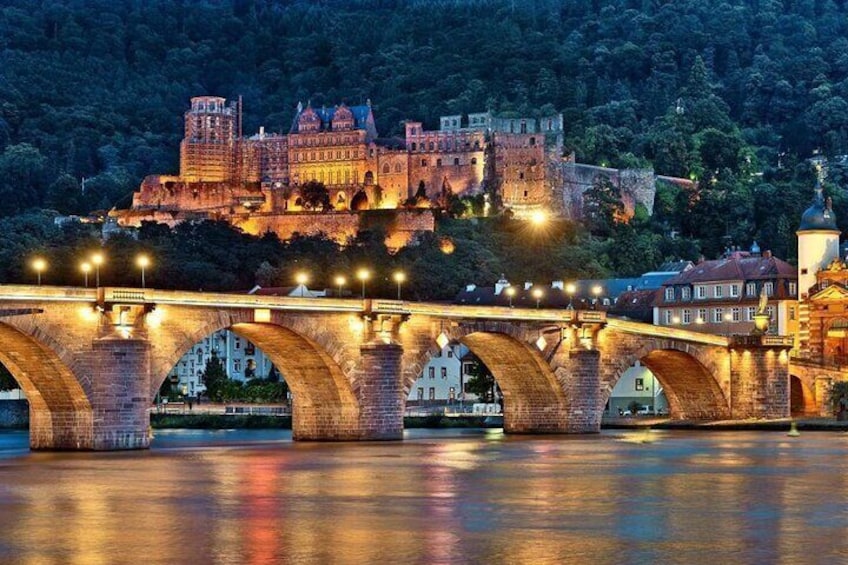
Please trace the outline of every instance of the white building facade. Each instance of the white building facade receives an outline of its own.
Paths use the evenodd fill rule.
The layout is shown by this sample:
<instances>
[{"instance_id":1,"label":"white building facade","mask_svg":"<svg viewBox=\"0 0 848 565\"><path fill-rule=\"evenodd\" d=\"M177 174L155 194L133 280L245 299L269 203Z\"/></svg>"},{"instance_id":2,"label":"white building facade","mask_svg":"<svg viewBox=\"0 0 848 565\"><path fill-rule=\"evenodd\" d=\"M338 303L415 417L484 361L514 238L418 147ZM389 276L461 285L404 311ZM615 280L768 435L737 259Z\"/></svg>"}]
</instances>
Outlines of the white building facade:
<instances>
[{"instance_id":1,"label":"white building facade","mask_svg":"<svg viewBox=\"0 0 848 565\"><path fill-rule=\"evenodd\" d=\"M273 364L258 347L249 341L228 330L221 330L212 334L196 344L180 359L171 372L170 381L191 397L206 391L202 376L208 362L214 353L222 363L225 371L230 379L244 381L254 378L267 378L272 370Z\"/></svg>"},{"instance_id":2,"label":"white building facade","mask_svg":"<svg viewBox=\"0 0 848 565\"><path fill-rule=\"evenodd\" d=\"M448 343L438 354L433 356L424 367L421 375L411 389L407 401L408 405L415 406L454 404L461 402L475 402L478 396L464 391L475 361L468 358L469 349L460 343Z\"/></svg>"}]
</instances>

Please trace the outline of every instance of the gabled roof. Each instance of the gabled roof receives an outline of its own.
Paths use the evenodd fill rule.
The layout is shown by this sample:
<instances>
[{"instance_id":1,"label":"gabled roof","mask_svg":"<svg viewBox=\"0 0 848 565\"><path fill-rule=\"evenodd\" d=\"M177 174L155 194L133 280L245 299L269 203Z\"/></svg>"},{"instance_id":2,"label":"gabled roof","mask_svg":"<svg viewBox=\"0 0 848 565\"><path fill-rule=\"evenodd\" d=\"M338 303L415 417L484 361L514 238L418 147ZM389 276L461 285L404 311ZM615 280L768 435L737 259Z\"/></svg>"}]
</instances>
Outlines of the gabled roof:
<instances>
[{"instance_id":1,"label":"gabled roof","mask_svg":"<svg viewBox=\"0 0 848 565\"><path fill-rule=\"evenodd\" d=\"M742 256L735 254L729 257L700 263L665 282L664 286L710 282L739 280L743 281L780 278L797 279L797 272L796 268L783 261L772 256Z\"/></svg>"},{"instance_id":2,"label":"gabled roof","mask_svg":"<svg viewBox=\"0 0 848 565\"><path fill-rule=\"evenodd\" d=\"M321 131L330 131L333 117L339 107L326 107L316 108L308 105L304 107L299 106L292 123L290 133L298 133L299 129L299 118L307 109L311 109L318 117L321 121ZM347 106L352 113L354 120L354 128L360 130L365 130L372 139L377 137L377 133L372 119L368 120L371 116L371 106L367 105Z\"/></svg>"},{"instance_id":3,"label":"gabled roof","mask_svg":"<svg viewBox=\"0 0 848 565\"><path fill-rule=\"evenodd\" d=\"M826 287L817 291L807 299L811 301L830 300L843 300L848 299L848 287L840 283L833 282Z\"/></svg>"}]
</instances>

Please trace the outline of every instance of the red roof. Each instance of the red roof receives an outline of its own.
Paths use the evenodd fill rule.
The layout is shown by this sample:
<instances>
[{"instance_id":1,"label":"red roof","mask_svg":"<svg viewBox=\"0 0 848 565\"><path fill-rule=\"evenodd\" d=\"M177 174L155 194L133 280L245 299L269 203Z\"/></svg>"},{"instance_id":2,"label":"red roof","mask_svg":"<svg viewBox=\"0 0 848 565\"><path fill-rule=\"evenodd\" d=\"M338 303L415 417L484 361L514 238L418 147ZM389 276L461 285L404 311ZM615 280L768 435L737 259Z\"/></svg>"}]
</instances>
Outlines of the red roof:
<instances>
[{"instance_id":1,"label":"red roof","mask_svg":"<svg viewBox=\"0 0 848 565\"><path fill-rule=\"evenodd\" d=\"M772 256L745 256L738 254L734 254L726 258L702 262L663 283L664 286L723 281L744 281L782 278L797 279L797 269L784 261Z\"/></svg>"}]
</instances>

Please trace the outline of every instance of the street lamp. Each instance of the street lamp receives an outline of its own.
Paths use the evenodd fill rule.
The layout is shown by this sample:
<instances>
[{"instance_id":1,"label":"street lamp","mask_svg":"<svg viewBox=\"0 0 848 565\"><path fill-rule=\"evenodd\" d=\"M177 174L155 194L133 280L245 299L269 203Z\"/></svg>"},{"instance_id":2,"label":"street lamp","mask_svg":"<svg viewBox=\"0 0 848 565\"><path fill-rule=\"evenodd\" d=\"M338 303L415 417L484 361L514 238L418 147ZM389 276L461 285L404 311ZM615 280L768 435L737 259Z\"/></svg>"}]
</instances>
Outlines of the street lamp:
<instances>
[{"instance_id":1,"label":"street lamp","mask_svg":"<svg viewBox=\"0 0 848 565\"><path fill-rule=\"evenodd\" d=\"M532 213L531 217L531 221L536 227L544 225L548 219L546 212L543 210L537 210Z\"/></svg>"},{"instance_id":2,"label":"street lamp","mask_svg":"<svg viewBox=\"0 0 848 565\"><path fill-rule=\"evenodd\" d=\"M150 258L146 255L142 254L137 257L136 262L138 266L141 270L141 281L142 289L146 287L145 275L147 267L151 266L150 265Z\"/></svg>"},{"instance_id":3,"label":"street lamp","mask_svg":"<svg viewBox=\"0 0 848 565\"><path fill-rule=\"evenodd\" d=\"M593 309L597 309L599 298L602 293L603 289L601 285L596 284L591 288L594 299L593 304Z\"/></svg>"},{"instance_id":4,"label":"street lamp","mask_svg":"<svg viewBox=\"0 0 848 565\"><path fill-rule=\"evenodd\" d=\"M344 276L338 275L340 276L336 276L334 281L335 283L338 287L338 297L341 298L342 294L342 289L343 287L346 283L346 279Z\"/></svg>"},{"instance_id":5,"label":"street lamp","mask_svg":"<svg viewBox=\"0 0 848 565\"><path fill-rule=\"evenodd\" d=\"M536 288L532 290L532 295L536 300L536 305L537 309L539 308L540 304L540 302L544 294L544 293L541 288Z\"/></svg>"},{"instance_id":6,"label":"street lamp","mask_svg":"<svg viewBox=\"0 0 848 565\"><path fill-rule=\"evenodd\" d=\"M370 277L370 271L364 268L360 268L356 274L357 278L361 281L362 287L362 298L365 299L365 286L366 282Z\"/></svg>"},{"instance_id":7,"label":"street lamp","mask_svg":"<svg viewBox=\"0 0 848 565\"><path fill-rule=\"evenodd\" d=\"M732 321L732 314L728 312L723 315L724 326L724 331L725 335L730 335L731 330L730 329L730 324Z\"/></svg>"},{"instance_id":8,"label":"street lamp","mask_svg":"<svg viewBox=\"0 0 848 565\"><path fill-rule=\"evenodd\" d=\"M96 277L96 286L99 287L100 285L100 268L104 261L104 257L102 253L96 251L91 257L91 263L94 265Z\"/></svg>"},{"instance_id":9,"label":"street lamp","mask_svg":"<svg viewBox=\"0 0 848 565\"><path fill-rule=\"evenodd\" d=\"M40 287L41 283L41 277L42 273L47 267L47 263L45 259L39 257L32 260L32 268L36 271L37 275L37 283Z\"/></svg>"},{"instance_id":10,"label":"street lamp","mask_svg":"<svg viewBox=\"0 0 848 565\"><path fill-rule=\"evenodd\" d=\"M398 271L393 274L393 278L397 285L397 299L401 301L401 287L402 283L406 281L406 277L405 273L401 271Z\"/></svg>"},{"instance_id":11,"label":"street lamp","mask_svg":"<svg viewBox=\"0 0 848 565\"><path fill-rule=\"evenodd\" d=\"M87 289L89 282L89 274L92 268L90 263L84 262L80 265L80 269L84 275L84 284Z\"/></svg>"},{"instance_id":12,"label":"street lamp","mask_svg":"<svg viewBox=\"0 0 848 565\"><path fill-rule=\"evenodd\" d=\"M506 288L504 292L505 292L509 299L509 307L512 308L513 306L513 299L516 293L516 291L514 287L511 286Z\"/></svg>"},{"instance_id":13,"label":"street lamp","mask_svg":"<svg viewBox=\"0 0 848 565\"><path fill-rule=\"evenodd\" d=\"M300 272L296 274L295 279L296 283L300 286L300 296L303 297L305 296L305 286L309 279L307 272Z\"/></svg>"},{"instance_id":14,"label":"street lamp","mask_svg":"<svg viewBox=\"0 0 848 565\"><path fill-rule=\"evenodd\" d=\"M565 290L569 297L569 303L567 307L568 310L574 310L573 301L573 296L576 292L577 288L576 284L572 283L567 283L565 286Z\"/></svg>"}]
</instances>

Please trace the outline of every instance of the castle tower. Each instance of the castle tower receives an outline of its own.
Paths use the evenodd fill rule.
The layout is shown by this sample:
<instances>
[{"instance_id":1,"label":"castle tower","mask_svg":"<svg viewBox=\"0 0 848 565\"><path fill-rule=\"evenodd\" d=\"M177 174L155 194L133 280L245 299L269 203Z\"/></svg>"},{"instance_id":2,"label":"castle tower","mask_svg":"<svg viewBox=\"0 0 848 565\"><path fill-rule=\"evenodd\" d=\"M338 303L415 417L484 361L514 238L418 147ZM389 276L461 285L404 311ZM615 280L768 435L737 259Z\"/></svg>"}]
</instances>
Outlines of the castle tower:
<instances>
[{"instance_id":1,"label":"castle tower","mask_svg":"<svg viewBox=\"0 0 848 565\"><path fill-rule=\"evenodd\" d=\"M840 233L836 225L836 218L832 208L830 199L824 200L821 184L817 183L815 189L815 196L812 204L802 215L800 226L796 233L798 237L799 299L803 301L807 297L809 290L816 282L816 273L827 266L834 259L839 257L839 239Z\"/></svg>"},{"instance_id":2,"label":"castle tower","mask_svg":"<svg viewBox=\"0 0 848 565\"><path fill-rule=\"evenodd\" d=\"M181 144L180 175L185 182L205 181L210 182L226 182L232 179L235 156L234 145L237 112L224 98L211 96L203 96L191 98L191 107L185 114L185 136Z\"/></svg>"}]
</instances>

